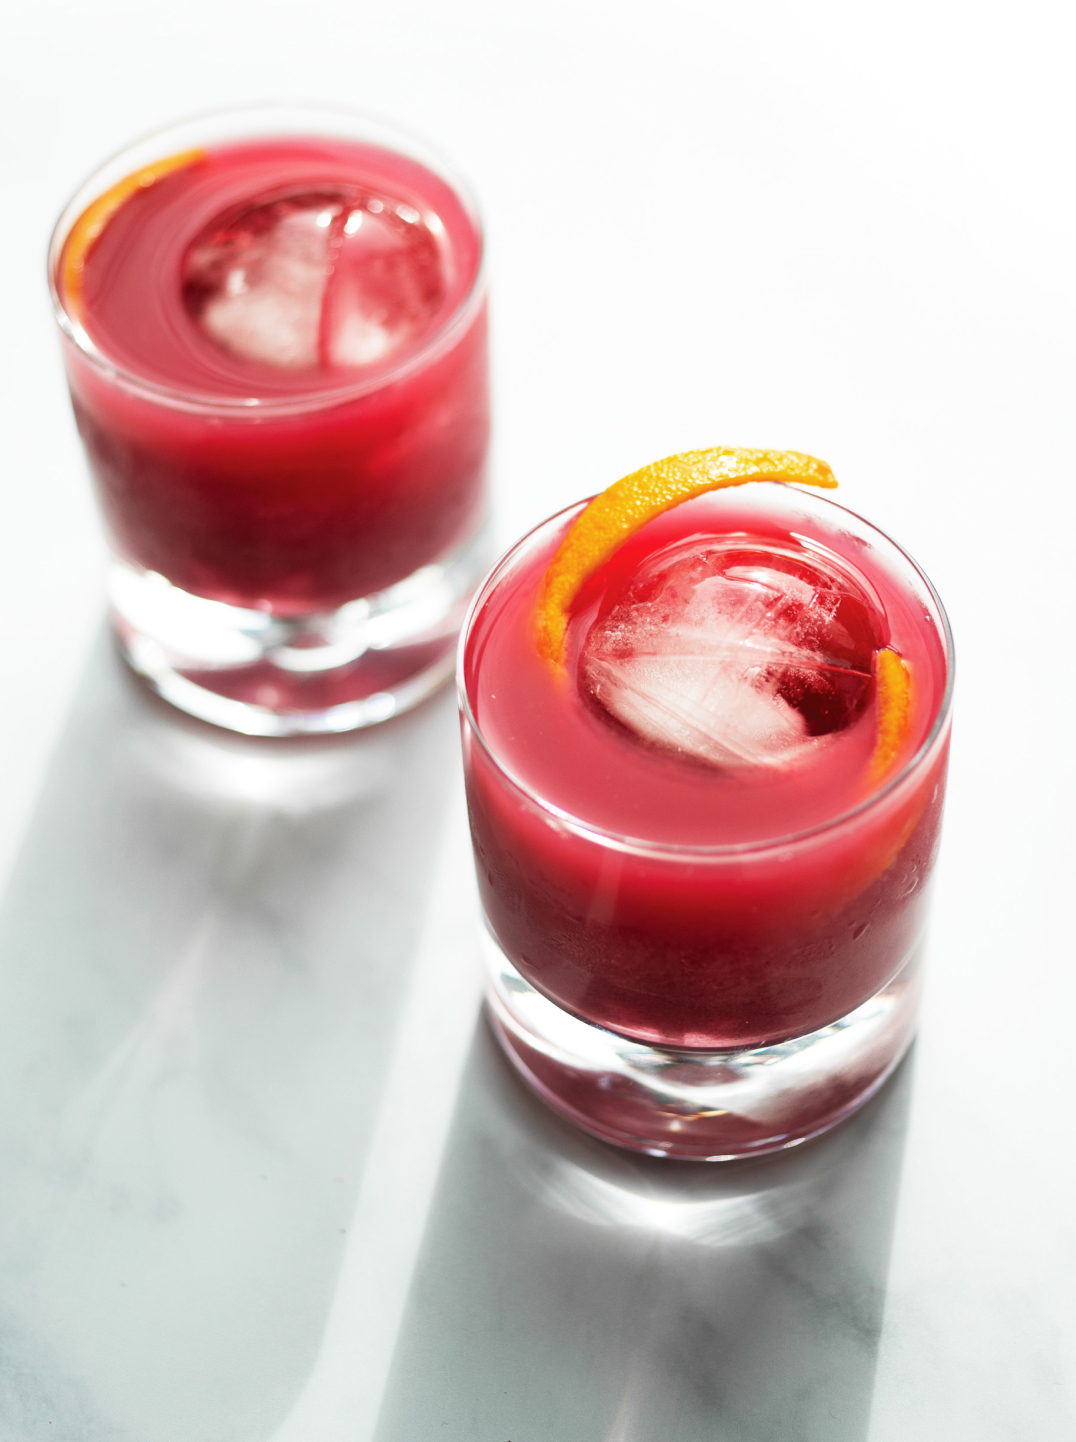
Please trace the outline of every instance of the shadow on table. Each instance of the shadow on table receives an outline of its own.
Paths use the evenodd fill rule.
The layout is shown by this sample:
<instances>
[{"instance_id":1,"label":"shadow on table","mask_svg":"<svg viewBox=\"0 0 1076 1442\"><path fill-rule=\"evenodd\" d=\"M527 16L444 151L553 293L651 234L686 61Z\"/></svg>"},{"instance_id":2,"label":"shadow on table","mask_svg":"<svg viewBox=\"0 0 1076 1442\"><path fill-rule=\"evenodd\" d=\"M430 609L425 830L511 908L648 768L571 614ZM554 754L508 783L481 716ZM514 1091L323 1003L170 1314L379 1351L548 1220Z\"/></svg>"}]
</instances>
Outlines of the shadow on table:
<instances>
[{"instance_id":1,"label":"shadow on table","mask_svg":"<svg viewBox=\"0 0 1076 1442\"><path fill-rule=\"evenodd\" d=\"M377 1442L412 1442L419 1438L551 1442L862 1442L867 1431L912 1073L911 1058L865 1111L827 1137L784 1155L719 1166L667 1162L624 1153L581 1135L545 1109L517 1082L484 1026L475 1039L378 1426Z\"/></svg>"},{"instance_id":2,"label":"shadow on table","mask_svg":"<svg viewBox=\"0 0 1076 1442\"><path fill-rule=\"evenodd\" d=\"M447 694L409 716L357 737L291 742L245 740L183 718L145 693L124 671L103 639L78 690L0 914L0 1427L5 1442L42 1437L161 1442L265 1437L312 1367L355 1203L362 1160L421 929L458 754L453 702Z\"/></svg>"},{"instance_id":3,"label":"shadow on table","mask_svg":"<svg viewBox=\"0 0 1076 1442\"><path fill-rule=\"evenodd\" d=\"M102 644L81 685L0 914L0 1433L6 1442L62 1437L95 1442L264 1442L302 1394L318 1358L420 939L458 762L451 696L364 736L293 743L249 741L186 720L143 693ZM521 1088L482 1026L474 1038L382 1405L376 1442L711 1442L863 1442L866 1432L910 1085L908 1065L864 1112L829 1137L782 1157L717 1167L662 1162L614 1151L563 1124Z\"/></svg>"}]
</instances>

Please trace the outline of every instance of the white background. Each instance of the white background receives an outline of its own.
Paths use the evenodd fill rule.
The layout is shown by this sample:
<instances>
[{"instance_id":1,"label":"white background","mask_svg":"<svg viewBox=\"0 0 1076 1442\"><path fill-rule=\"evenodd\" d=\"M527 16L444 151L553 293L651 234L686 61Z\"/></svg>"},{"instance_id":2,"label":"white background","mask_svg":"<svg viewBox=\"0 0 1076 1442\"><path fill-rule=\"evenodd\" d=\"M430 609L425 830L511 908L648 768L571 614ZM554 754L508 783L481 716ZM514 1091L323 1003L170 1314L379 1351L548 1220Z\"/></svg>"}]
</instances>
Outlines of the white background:
<instances>
[{"instance_id":1,"label":"white background","mask_svg":"<svg viewBox=\"0 0 1076 1442\"><path fill-rule=\"evenodd\" d=\"M841 500L893 533L926 567L950 608L960 660L953 771L918 1098L901 1203L879 1394L879 1437L974 1435L1029 1438L1073 1345L1071 1188L1073 959L1071 907L1074 716L1073 366L1076 302L1072 13L1059 3L734 4L708 0L506 3L185 0L185 4L8 0L3 39L3 524L1 528L3 862L15 849L102 611L101 545L64 387L45 289L44 252L53 219L83 176L132 137L203 107L277 97L337 103L375 111L433 138L472 181L487 217L494 306L497 506L502 538L662 453L716 443L790 447L825 456L841 481Z\"/></svg>"}]
</instances>

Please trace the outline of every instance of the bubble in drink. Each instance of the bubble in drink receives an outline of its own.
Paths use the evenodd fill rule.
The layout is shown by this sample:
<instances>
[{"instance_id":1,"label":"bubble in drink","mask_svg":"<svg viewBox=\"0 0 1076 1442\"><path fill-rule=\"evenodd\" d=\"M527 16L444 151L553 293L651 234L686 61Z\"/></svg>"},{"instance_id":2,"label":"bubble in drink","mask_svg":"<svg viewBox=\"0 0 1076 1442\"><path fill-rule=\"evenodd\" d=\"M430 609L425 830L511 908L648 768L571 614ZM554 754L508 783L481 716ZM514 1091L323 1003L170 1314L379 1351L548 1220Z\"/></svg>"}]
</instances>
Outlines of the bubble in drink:
<instances>
[{"instance_id":1,"label":"bubble in drink","mask_svg":"<svg viewBox=\"0 0 1076 1442\"><path fill-rule=\"evenodd\" d=\"M184 303L200 327L218 346L248 361L294 370L364 367L389 359L427 329L446 292L442 251L435 234L436 222L402 201L354 190L328 188L260 201L217 218L188 249L184 262Z\"/></svg>"},{"instance_id":2,"label":"bubble in drink","mask_svg":"<svg viewBox=\"0 0 1076 1442\"><path fill-rule=\"evenodd\" d=\"M652 745L719 766L780 766L825 743L824 737L849 726L863 711L872 693L872 656L879 644L880 605L841 567L814 552L743 538L704 540L694 538L650 555L608 611L592 627L580 660L585 692L612 717Z\"/></svg>"}]
</instances>

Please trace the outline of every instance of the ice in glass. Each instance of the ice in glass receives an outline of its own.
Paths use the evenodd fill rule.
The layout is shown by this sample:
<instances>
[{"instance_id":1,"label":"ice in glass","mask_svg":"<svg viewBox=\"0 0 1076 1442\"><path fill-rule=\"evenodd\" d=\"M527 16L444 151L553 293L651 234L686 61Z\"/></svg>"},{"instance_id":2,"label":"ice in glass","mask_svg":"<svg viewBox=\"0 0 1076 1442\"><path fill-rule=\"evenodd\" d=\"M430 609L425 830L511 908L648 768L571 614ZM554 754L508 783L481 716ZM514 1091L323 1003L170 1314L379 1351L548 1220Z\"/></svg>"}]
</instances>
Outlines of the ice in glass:
<instances>
[{"instance_id":1,"label":"ice in glass","mask_svg":"<svg viewBox=\"0 0 1076 1442\"><path fill-rule=\"evenodd\" d=\"M73 404L117 560L112 591L117 623L129 657L168 698L209 720L251 731L338 730L380 719L418 699L446 675L463 608L480 571L488 424L487 351L481 232L473 205L460 183L421 147L365 120L314 111L273 109L207 118L141 143L105 167L70 204L53 241L50 272Z\"/></svg>"},{"instance_id":2,"label":"ice in glass","mask_svg":"<svg viewBox=\"0 0 1076 1442\"><path fill-rule=\"evenodd\" d=\"M693 1157L730 1156L788 1145L830 1125L867 1097L898 1062L912 1035L928 886L938 844L947 760L951 649L943 610L925 578L895 545L869 525L821 496L776 481L709 491L657 513L626 535L582 577L551 646L546 621L553 563L584 506L552 518L509 552L477 597L461 651L460 679L468 794L479 884L490 935L491 1004L495 1025L513 1063L548 1100L596 1134L643 1150Z\"/></svg>"}]
</instances>

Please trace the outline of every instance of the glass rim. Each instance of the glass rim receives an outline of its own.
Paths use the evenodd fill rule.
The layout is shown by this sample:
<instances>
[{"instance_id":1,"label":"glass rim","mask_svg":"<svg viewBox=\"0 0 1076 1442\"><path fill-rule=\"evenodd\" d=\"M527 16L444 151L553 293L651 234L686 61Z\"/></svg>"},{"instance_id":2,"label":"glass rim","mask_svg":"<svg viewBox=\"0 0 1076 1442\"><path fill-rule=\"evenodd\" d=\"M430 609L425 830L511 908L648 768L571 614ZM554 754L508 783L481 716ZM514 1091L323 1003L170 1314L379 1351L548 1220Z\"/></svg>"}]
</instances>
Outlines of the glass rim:
<instances>
[{"instance_id":1,"label":"glass rim","mask_svg":"<svg viewBox=\"0 0 1076 1442\"><path fill-rule=\"evenodd\" d=\"M501 760L480 729L466 691L465 658L472 628L480 607L518 554L541 530L588 505L593 496L568 505L529 529L498 558L474 594L461 628L457 652L457 693L460 712L490 762L516 793L533 808L578 836L611 850L663 859L680 857L699 861L759 855L784 850L845 827L874 808L900 788L942 743L950 720L955 682L955 653L951 627L946 610L933 583L907 550L880 528L839 502L789 483L767 482L849 515L891 547L908 564L925 587L937 611L946 669L945 687L933 723L919 747L892 778L857 805L807 828L775 837L735 843L677 843L635 837L586 822L544 798L518 776Z\"/></svg>"},{"instance_id":2,"label":"glass rim","mask_svg":"<svg viewBox=\"0 0 1076 1442\"><path fill-rule=\"evenodd\" d=\"M380 391L429 364L450 347L479 310L486 296L487 262L484 224L473 191L450 161L421 136L371 112L310 102L283 101L213 107L144 133L107 157L81 184L61 211L51 233L47 251L47 279L54 317L62 333L100 373L125 390L172 409L237 418L297 414L344 404ZM251 124L235 133L234 139L296 135L332 137L348 133L342 126L361 127L367 134L352 133L421 164L454 191L472 227L479 246L478 266L469 289L426 339L397 362L360 379L296 395L222 397L152 381L122 367L97 346L77 318L68 311L58 285L59 264L69 232L92 201L108 187L98 183L118 170L121 162L146 150L153 142L182 134L185 130L229 120ZM153 157L141 160L115 176L119 180ZM157 159L177 151L163 147Z\"/></svg>"}]
</instances>

